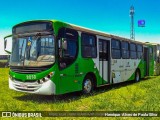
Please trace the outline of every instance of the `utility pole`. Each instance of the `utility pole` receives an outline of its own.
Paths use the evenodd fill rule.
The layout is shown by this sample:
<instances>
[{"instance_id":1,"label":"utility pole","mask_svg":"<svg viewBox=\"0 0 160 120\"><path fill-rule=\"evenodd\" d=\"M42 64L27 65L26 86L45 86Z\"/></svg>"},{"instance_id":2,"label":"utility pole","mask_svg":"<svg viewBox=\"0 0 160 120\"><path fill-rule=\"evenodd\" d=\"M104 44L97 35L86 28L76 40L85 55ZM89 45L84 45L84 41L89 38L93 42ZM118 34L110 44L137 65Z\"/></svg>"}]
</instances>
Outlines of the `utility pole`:
<instances>
[{"instance_id":1,"label":"utility pole","mask_svg":"<svg viewBox=\"0 0 160 120\"><path fill-rule=\"evenodd\" d=\"M130 9L130 15L131 19L130 28L130 38L131 40L135 40L135 36L134 23L134 14L135 10L134 12L134 6L131 6Z\"/></svg>"}]
</instances>

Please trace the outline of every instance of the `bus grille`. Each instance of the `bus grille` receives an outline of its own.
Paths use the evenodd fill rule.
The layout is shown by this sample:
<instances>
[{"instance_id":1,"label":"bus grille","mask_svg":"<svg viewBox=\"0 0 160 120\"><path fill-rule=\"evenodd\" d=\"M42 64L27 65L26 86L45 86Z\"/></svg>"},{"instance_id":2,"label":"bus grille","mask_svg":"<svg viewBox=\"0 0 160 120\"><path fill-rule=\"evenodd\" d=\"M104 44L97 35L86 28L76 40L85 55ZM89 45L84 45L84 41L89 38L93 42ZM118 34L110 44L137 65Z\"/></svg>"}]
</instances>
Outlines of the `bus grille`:
<instances>
[{"instance_id":1,"label":"bus grille","mask_svg":"<svg viewBox=\"0 0 160 120\"><path fill-rule=\"evenodd\" d=\"M24 91L28 91L33 92L37 90L41 87L41 85L40 83L39 85L37 81L31 82L25 82L14 80L13 83L14 88L16 88L18 90Z\"/></svg>"},{"instance_id":2,"label":"bus grille","mask_svg":"<svg viewBox=\"0 0 160 120\"><path fill-rule=\"evenodd\" d=\"M32 74L44 71L52 67L52 65L48 66L40 67L21 67L13 66L15 67L11 66L10 67L11 71L18 73L27 74Z\"/></svg>"}]
</instances>

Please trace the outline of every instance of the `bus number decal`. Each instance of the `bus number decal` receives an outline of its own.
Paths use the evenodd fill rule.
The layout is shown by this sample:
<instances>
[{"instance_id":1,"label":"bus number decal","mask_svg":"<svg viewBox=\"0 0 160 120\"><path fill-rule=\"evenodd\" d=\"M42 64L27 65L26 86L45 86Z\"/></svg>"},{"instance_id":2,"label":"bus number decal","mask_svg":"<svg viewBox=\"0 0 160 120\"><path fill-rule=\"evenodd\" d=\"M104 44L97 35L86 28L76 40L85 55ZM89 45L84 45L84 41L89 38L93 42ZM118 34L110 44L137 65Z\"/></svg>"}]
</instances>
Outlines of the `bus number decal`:
<instances>
[{"instance_id":1,"label":"bus number decal","mask_svg":"<svg viewBox=\"0 0 160 120\"><path fill-rule=\"evenodd\" d=\"M31 80L36 79L36 75L26 75L26 79L29 80Z\"/></svg>"}]
</instances>

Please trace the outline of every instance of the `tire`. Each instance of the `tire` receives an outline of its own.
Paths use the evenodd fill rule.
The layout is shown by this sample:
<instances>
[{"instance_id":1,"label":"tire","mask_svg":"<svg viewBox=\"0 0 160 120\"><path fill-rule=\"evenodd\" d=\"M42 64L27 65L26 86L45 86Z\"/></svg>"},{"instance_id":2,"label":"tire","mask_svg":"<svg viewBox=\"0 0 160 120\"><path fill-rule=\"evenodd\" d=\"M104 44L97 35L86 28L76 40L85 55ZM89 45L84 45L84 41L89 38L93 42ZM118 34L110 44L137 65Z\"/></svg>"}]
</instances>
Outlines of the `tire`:
<instances>
[{"instance_id":1,"label":"tire","mask_svg":"<svg viewBox=\"0 0 160 120\"><path fill-rule=\"evenodd\" d=\"M139 70L136 70L135 75L135 82L139 82L140 80L140 74Z\"/></svg>"},{"instance_id":2,"label":"tire","mask_svg":"<svg viewBox=\"0 0 160 120\"><path fill-rule=\"evenodd\" d=\"M90 76L86 76L83 81L82 90L83 94L88 94L92 92L94 87L93 82L93 78Z\"/></svg>"}]
</instances>

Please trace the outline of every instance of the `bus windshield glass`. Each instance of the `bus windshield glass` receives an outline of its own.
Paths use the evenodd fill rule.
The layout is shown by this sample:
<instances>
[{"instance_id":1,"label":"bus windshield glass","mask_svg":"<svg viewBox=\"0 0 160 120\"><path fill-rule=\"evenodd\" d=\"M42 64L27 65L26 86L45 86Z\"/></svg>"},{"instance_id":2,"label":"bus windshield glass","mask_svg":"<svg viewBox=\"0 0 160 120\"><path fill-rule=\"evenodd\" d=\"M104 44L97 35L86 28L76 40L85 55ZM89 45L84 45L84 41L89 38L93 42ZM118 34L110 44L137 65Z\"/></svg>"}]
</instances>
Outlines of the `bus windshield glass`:
<instances>
[{"instance_id":1,"label":"bus windshield glass","mask_svg":"<svg viewBox=\"0 0 160 120\"><path fill-rule=\"evenodd\" d=\"M14 38L13 36L13 42L12 53L10 61L10 66L20 66L37 67L50 65L54 63L55 61L55 40L53 35L49 35L45 36L34 36L28 37Z\"/></svg>"}]
</instances>

